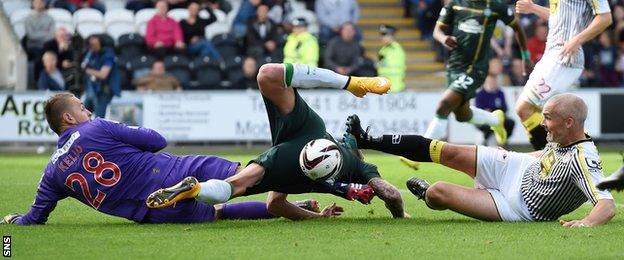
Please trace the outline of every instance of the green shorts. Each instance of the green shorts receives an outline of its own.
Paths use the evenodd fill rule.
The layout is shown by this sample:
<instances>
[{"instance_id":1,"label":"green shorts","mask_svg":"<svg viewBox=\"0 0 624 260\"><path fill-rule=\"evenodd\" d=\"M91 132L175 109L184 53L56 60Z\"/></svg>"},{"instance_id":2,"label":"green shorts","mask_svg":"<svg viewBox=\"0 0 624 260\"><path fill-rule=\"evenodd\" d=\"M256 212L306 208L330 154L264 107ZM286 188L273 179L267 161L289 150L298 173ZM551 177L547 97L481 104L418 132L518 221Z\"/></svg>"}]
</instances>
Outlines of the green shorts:
<instances>
[{"instance_id":1,"label":"green shorts","mask_svg":"<svg viewBox=\"0 0 624 260\"><path fill-rule=\"evenodd\" d=\"M463 95L466 102L474 97L476 93L476 90L480 88L483 84L488 73L480 70L473 70L469 74L464 71L447 71L447 87L450 89Z\"/></svg>"},{"instance_id":2,"label":"green shorts","mask_svg":"<svg viewBox=\"0 0 624 260\"><path fill-rule=\"evenodd\" d=\"M325 138L337 143L343 159L343 165L335 180L345 183L357 183L366 184L371 178L380 177L376 166L364 162L343 146L339 144L327 133L324 122L320 116L308 106L295 89L295 105L293 111L286 115L281 115L276 106L263 96L269 120L273 146L250 162L262 165L265 169L265 174L259 182L246 190L245 195L248 195L273 191L290 194L318 192L316 183L304 175L299 165L299 155L305 144L314 139Z\"/></svg>"}]
</instances>

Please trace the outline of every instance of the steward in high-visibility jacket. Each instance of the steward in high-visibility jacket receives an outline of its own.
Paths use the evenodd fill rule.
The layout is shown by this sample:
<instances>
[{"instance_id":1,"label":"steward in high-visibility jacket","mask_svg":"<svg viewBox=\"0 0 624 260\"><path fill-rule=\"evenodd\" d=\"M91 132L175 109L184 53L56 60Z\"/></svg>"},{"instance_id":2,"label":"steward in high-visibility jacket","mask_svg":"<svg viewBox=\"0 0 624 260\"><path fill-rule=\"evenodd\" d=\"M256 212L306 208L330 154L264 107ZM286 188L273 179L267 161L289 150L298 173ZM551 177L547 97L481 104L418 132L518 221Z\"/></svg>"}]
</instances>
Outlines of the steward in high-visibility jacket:
<instances>
[{"instance_id":1,"label":"steward in high-visibility jacket","mask_svg":"<svg viewBox=\"0 0 624 260\"><path fill-rule=\"evenodd\" d=\"M318 67L319 55L319 47L317 38L307 31L307 21L303 18L298 18L292 21L293 27L293 31L287 38L284 48L284 63L296 63L305 64L314 67Z\"/></svg>"},{"instance_id":2,"label":"steward in high-visibility jacket","mask_svg":"<svg viewBox=\"0 0 624 260\"><path fill-rule=\"evenodd\" d=\"M384 45L378 52L378 60L377 69L378 75L388 78L392 83L390 91L395 92L401 91L405 89L406 56L404 51L400 44L395 40L394 35L397 29L395 27L387 25L380 25L380 31L381 39Z\"/></svg>"}]
</instances>

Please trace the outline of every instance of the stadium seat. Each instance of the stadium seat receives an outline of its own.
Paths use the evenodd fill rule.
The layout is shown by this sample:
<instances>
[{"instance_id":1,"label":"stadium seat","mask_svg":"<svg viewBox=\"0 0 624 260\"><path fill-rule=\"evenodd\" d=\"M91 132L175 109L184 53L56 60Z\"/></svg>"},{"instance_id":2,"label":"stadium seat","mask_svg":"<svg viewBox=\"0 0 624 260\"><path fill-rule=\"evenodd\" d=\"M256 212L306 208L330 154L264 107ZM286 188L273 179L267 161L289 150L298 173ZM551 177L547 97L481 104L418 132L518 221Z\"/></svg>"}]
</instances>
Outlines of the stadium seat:
<instances>
[{"instance_id":1,"label":"stadium seat","mask_svg":"<svg viewBox=\"0 0 624 260\"><path fill-rule=\"evenodd\" d=\"M98 23L103 24L104 20L104 17L102 13L96 9L88 8L84 8L77 10L73 15L73 21L77 28L78 26L84 23Z\"/></svg>"},{"instance_id":2,"label":"stadium seat","mask_svg":"<svg viewBox=\"0 0 624 260\"><path fill-rule=\"evenodd\" d=\"M183 55L169 55L164 58L164 63L167 73L175 77L184 88L188 88L191 80L191 72L189 69L190 63L187 57Z\"/></svg>"},{"instance_id":3,"label":"stadium seat","mask_svg":"<svg viewBox=\"0 0 624 260\"><path fill-rule=\"evenodd\" d=\"M212 42L220 53L224 60L240 55L240 49L237 41L233 34L221 34L217 35L211 39Z\"/></svg>"},{"instance_id":4,"label":"stadium seat","mask_svg":"<svg viewBox=\"0 0 624 260\"><path fill-rule=\"evenodd\" d=\"M210 40L216 35L223 34L227 34L231 31L230 30L231 27L227 25L229 24L218 22L216 22L206 26L205 31L205 37Z\"/></svg>"},{"instance_id":5,"label":"stadium seat","mask_svg":"<svg viewBox=\"0 0 624 260\"><path fill-rule=\"evenodd\" d=\"M105 29L103 24L99 23L81 23L77 26L76 30L81 37L86 39L88 37L95 34L101 34L105 33Z\"/></svg>"},{"instance_id":6,"label":"stadium seat","mask_svg":"<svg viewBox=\"0 0 624 260\"><path fill-rule=\"evenodd\" d=\"M227 14L221 10L220 9L216 9L212 11L215 15L217 20L217 22L226 23L227 21Z\"/></svg>"},{"instance_id":7,"label":"stadium seat","mask_svg":"<svg viewBox=\"0 0 624 260\"><path fill-rule=\"evenodd\" d=\"M287 0L291 7L293 11L306 11L306 6L304 2L301 2L293 0Z\"/></svg>"},{"instance_id":8,"label":"stadium seat","mask_svg":"<svg viewBox=\"0 0 624 260\"><path fill-rule=\"evenodd\" d=\"M227 82L224 82L223 86L227 88L244 88L244 80L245 80L242 68L243 57L239 56L235 56L235 57L225 60L225 69L224 74L225 72Z\"/></svg>"},{"instance_id":9,"label":"stadium seat","mask_svg":"<svg viewBox=\"0 0 624 260\"><path fill-rule=\"evenodd\" d=\"M153 8L147 8L139 11L135 14L135 26L138 32L139 33L143 36L145 35L147 22L156 14L156 10Z\"/></svg>"},{"instance_id":10,"label":"stadium seat","mask_svg":"<svg viewBox=\"0 0 624 260\"><path fill-rule=\"evenodd\" d=\"M20 40L24 37L26 32L25 31L25 26L23 21L20 21L12 24L13 30L16 34L16 35Z\"/></svg>"},{"instance_id":11,"label":"stadium seat","mask_svg":"<svg viewBox=\"0 0 624 260\"><path fill-rule=\"evenodd\" d=\"M50 8L47 10L47 14L51 16L54 19L55 23L61 22L66 23L72 23L73 19L72 14L68 11L64 9L60 8Z\"/></svg>"},{"instance_id":12,"label":"stadium seat","mask_svg":"<svg viewBox=\"0 0 624 260\"><path fill-rule=\"evenodd\" d=\"M197 83L196 89L215 89L220 88L222 80L222 75L220 67L221 65L219 61L215 59L211 59L207 56L205 57L198 57L194 60L193 73L196 77Z\"/></svg>"},{"instance_id":13,"label":"stadium seat","mask_svg":"<svg viewBox=\"0 0 624 260\"><path fill-rule=\"evenodd\" d=\"M10 22L13 24L20 22L22 22L31 14L32 10L28 9L18 9L20 10L15 10L14 12L10 14Z\"/></svg>"},{"instance_id":14,"label":"stadium seat","mask_svg":"<svg viewBox=\"0 0 624 260\"><path fill-rule=\"evenodd\" d=\"M128 67L132 74L132 79L136 79L141 78L146 75L150 73L152 65L156 59L152 56L148 55L140 55L142 56L137 56L131 59L131 60Z\"/></svg>"},{"instance_id":15,"label":"stadium seat","mask_svg":"<svg viewBox=\"0 0 624 260\"><path fill-rule=\"evenodd\" d=\"M7 15L11 15L16 11L21 9L25 9L30 10L31 8L31 2L28 0L3 0L1 1L0 1Z\"/></svg>"},{"instance_id":16,"label":"stadium seat","mask_svg":"<svg viewBox=\"0 0 624 260\"><path fill-rule=\"evenodd\" d=\"M134 13L131 11L123 9L119 9L117 10L113 10L107 11L104 15L104 24L107 26L114 23L130 23L134 24Z\"/></svg>"},{"instance_id":17,"label":"stadium seat","mask_svg":"<svg viewBox=\"0 0 624 260\"><path fill-rule=\"evenodd\" d=\"M97 34L97 35L100 39L101 43L103 47L108 47L114 49L115 45L114 39L109 35L105 33Z\"/></svg>"},{"instance_id":18,"label":"stadium seat","mask_svg":"<svg viewBox=\"0 0 624 260\"><path fill-rule=\"evenodd\" d=\"M113 23L106 26L106 31L109 35L113 37L113 39L117 42L122 35L135 33L136 31L134 25L135 24L121 23Z\"/></svg>"},{"instance_id":19,"label":"stadium seat","mask_svg":"<svg viewBox=\"0 0 624 260\"><path fill-rule=\"evenodd\" d=\"M198 16L203 19L209 19L210 17L210 13L204 9L203 9L199 11Z\"/></svg>"},{"instance_id":20,"label":"stadium seat","mask_svg":"<svg viewBox=\"0 0 624 260\"><path fill-rule=\"evenodd\" d=\"M122 90L135 90L135 87L132 85L131 80L131 76L130 65L131 61L130 57L126 57L120 56L121 57L116 57L117 61L118 68L120 73L121 82L121 86Z\"/></svg>"},{"instance_id":21,"label":"stadium seat","mask_svg":"<svg viewBox=\"0 0 624 260\"><path fill-rule=\"evenodd\" d=\"M117 40L117 46L119 55L125 57L129 59L133 57L140 56L144 49L145 44L144 39L140 34L136 33L131 33L129 34L125 34L120 36Z\"/></svg>"},{"instance_id":22,"label":"stadium seat","mask_svg":"<svg viewBox=\"0 0 624 260\"><path fill-rule=\"evenodd\" d=\"M128 1L129 0L100 0L100 2L101 2L105 5L107 12L114 10L121 10L125 9L125 6Z\"/></svg>"},{"instance_id":23,"label":"stadium seat","mask_svg":"<svg viewBox=\"0 0 624 260\"><path fill-rule=\"evenodd\" d=\"M189 14L188 10L183 8L176 8L171 10L166 14L178 22L187 18L188 18Z\"/></svg>"}]
</instances>

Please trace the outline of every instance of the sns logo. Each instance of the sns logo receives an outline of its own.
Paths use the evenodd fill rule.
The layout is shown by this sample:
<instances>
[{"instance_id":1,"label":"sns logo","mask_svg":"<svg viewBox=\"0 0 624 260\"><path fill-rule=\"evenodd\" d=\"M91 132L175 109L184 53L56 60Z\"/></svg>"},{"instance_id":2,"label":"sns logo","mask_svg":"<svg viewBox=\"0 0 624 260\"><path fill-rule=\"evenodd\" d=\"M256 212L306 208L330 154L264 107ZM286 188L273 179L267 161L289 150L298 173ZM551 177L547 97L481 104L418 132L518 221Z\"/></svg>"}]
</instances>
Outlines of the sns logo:
<instances>
[{"instance_id":1,"label":"sns logo","mask_svg":"<svg viewBox=\"0 0 624 260\"><path fill-rule=\"evenodd\" d=\"M11 257L11 236L3 236L3 241L2 239L3 245L3 256L6 257Z\"/></svg>"}]
</instances>

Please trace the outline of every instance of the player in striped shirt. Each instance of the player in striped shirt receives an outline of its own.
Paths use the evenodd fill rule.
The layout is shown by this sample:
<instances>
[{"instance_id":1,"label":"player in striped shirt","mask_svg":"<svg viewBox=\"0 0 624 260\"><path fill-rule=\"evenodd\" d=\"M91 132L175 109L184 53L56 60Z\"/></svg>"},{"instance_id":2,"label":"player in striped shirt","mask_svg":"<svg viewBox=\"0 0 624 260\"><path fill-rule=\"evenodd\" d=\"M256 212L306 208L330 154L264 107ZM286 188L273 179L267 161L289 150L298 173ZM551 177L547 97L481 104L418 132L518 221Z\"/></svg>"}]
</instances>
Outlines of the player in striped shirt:
<instances>
[{"instance_id":1,"label":"player in striped shirt","mask_svg":"<svg viewBox=\"0 0 624 260\"><path fill-rule=\"evenodd\" d=\"M526 84L516 106L516 111L521 120L533 147L537 150L543 149L546 144L546 131L540 124L542 118L540 113L548 99L554 95L568 91L572 84L577 81L581 74L584 66L584 57L581 45L592 39L606 29L612 22L609 4L608 0L550 0L550 7L546 8L533 3L529 0L518 0L516 4L516 12L526 14L533 13L544 19L548 20L549 29L545 52L542 57L537 63Z\"/></svg>"},{"instance_id":2,"label":"player in striped shirt","mask_svg":"<svg viewBox=\"0 0 624 260\"><path fill-rule=\"evenodd\" d=\"M412 160L426 162L435 162L465 173L474 179L475 188L469 188L445 182L437 182L430 186L426 181L416 178L410 179L407 183L408 189L431 208L437 210L449 209L474 218L492 221L544 221L555 220L577 208L588 201L594 205L590 213L582 220L560 221L561 225L568 227L588 227L607 223L615 214L615 204L610 192L597 190L594 185L604 179L599 154L591 138L584 133L584 124L587 114L587 106L581 98L572 94L561 94L551 98L544 107L542 124L546 130L549 143L544 150L526 154L481 146L467 145L457 145L429 139L416 135L389 135L373 138L361 129L357 116L350 117L347 123L347 132L345 138L355 141L360 149L372 149L406 157Z\"/></svg>"}]
</instances>

